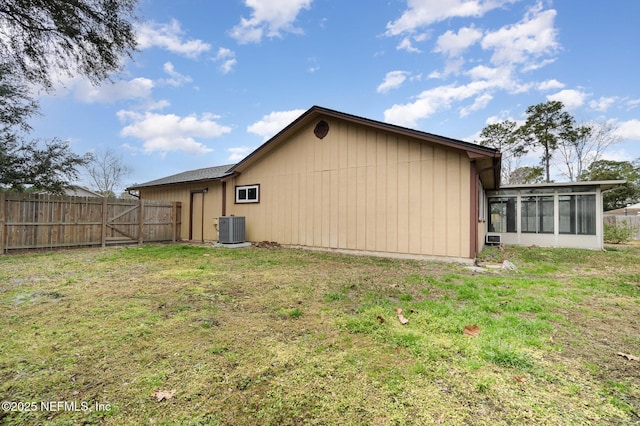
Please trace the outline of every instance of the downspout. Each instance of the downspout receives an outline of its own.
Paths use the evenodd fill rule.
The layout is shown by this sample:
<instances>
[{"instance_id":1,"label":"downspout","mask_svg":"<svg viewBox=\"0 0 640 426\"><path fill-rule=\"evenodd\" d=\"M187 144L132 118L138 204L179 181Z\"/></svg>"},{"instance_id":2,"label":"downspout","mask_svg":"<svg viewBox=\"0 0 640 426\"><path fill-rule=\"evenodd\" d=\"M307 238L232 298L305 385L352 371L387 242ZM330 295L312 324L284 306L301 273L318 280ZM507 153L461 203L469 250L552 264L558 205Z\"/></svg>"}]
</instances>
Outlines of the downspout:
<instances>
[{"instance_id":1,"label":"downspout","mask_svg":"<svg viewBox=\"0 0 640 426\"><path fill-rule=\"evenodd\" d=\"M475 161L471 161L470 165L470 234L469 241L470 245L469 250L469 256L471 259L475 259L478 253L478 221L479 217L478 188L478 173L477 173Z\"/></svg>"},{"instance_id":2,"label":"downspout","mask_svg":"<svg viewBox=\"0 0 640 426\"><path fill-rule=\"evenodd\" d=\"M226 192L227 188L227 184L226 180L222 180L222 216L226 216L226 208L227 196Z\"/></svg>"}]
</instances>

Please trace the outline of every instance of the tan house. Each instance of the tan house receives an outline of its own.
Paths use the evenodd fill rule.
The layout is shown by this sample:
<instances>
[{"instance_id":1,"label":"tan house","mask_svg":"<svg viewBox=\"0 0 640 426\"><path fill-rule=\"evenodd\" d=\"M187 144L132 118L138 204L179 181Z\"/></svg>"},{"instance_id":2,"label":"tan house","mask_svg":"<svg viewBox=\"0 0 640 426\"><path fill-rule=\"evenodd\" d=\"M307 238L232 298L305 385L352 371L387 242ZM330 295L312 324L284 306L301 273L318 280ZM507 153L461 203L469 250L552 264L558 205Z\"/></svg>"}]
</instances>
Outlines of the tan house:
<instances>
[{"instance_id":1,"label":"tan house","mask_svg":"<svg viewBox=\"0 0 640 426\"><path fill-rule=\"evenodd\" d=\"M523 221L511 217L522 210L510 210L507 228L507 209L502 216L495 216L504 195L511 202L513 194L500 192L500 152L495 149L368 119L320 107L314 106L237 164L189 171L128 188L140 191L141 198L182 202L182 240L218 241L217 222L220 215L245 217L246 240L251 241L275 241L284 245L395 257L467 260L474 259L485 243L488 234L500 241L503 223L505 238L518 244ZM593 184L588 192L599 200L587 205L591 208L601 207L601 187ZM529 207L519 193L528 189L514 188L514 208ZM585 240L602 242L601 227L593 227L599 234ZM556 204L559 194L571 189L554 187ZM534 241L527 229L526 242ZM490 190L493 198L486 197ZM519 237L512 238L516 230Z\"/></svg>"},{"instance_id":2,"label":"tan house","mask_svg":"<svg viewBox=\"0 0 640 426\"><path fill-rule=\"evenodd\" d=\"M500 171L500 153L495 149L392 125L314 106L238 164L190 171L128 188L140 191L141 198L182 202L182 239L217 240L216 219L220 216L244 216L246 220L246 238L250 241L275 241L281 244L379 255L423 258L440 257L472 260L483 245L486 224L483 204L484 190L497 188Z\"/></svg>"}]
</instances>

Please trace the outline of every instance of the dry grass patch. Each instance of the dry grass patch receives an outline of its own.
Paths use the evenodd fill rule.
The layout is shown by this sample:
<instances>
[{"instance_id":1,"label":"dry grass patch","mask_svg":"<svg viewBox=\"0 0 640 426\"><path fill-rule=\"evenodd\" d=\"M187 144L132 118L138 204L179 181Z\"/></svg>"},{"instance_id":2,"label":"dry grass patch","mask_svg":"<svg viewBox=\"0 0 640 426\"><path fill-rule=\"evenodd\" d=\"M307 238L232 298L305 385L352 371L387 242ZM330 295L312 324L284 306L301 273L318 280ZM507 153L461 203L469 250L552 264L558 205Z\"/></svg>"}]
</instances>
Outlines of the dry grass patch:
<instances>
[{"instance_id":1,"label":"dry grass patch","mask_svg":"<svg viewBox=\"0 0 640 426\"><path fill-rule=\"evenodd\" d=\"M639 421L640 364L616 355L618 351L639 355L640 271L637 251L592 252L542 249L509 249L505 255L521 269L521 273L474 273L461 265L356 257L279 248L230 250L186 245L151 245L140 247L64 251L0 257L0 322L4 335L0 343L0 395L3 401L27 402L58 401L89 404L87 410L0 411L0 421L7 424L45 423L126 424L439 424L573 424L596 423L630 424ZM463 328L476 323L481 331L477 337L464 336ZM176 390L170 398L160 401L152 394L155 390ZM400 307L410 322L402 326L393 310Z\"/></svg>"}]
</instances>

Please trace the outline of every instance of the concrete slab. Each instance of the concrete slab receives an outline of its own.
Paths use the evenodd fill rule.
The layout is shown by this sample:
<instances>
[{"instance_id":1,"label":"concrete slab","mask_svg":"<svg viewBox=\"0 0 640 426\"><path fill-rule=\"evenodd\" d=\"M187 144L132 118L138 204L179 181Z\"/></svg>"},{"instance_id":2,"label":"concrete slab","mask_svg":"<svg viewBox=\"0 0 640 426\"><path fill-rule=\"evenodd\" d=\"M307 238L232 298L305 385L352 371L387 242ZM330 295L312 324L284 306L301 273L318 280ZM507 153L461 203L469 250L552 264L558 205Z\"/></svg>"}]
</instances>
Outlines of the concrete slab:
<instances>
[{"instance_id":1,"label":"concrete slab","mask_svg":"<svg viewBox=\"0 0 640 426\"><path fill-rule=\"evenodd\" d=\"M252 246L251 242L235 243L229 244L225 244L217 242L212 245L215 247L220 247L232 249L239 248L244 248Z\"/></svg>"}]
</instances>

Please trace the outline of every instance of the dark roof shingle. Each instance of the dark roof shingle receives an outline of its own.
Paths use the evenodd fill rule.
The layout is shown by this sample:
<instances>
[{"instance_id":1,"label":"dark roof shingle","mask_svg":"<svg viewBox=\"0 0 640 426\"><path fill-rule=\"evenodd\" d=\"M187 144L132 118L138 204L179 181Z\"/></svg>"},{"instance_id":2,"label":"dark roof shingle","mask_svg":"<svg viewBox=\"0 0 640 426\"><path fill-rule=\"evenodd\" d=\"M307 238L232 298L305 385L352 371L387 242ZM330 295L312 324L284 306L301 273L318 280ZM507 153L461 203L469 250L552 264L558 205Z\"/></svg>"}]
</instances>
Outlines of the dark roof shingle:
<instances>
[{"instance_id":1,"label":"dark roof shingle","mask_svg":"<svg viewBox=\"0 0 640 426\"><path fill-rule=\"evenodd\" d=\"M133 190L143 188L188 183L219 179L229 175L228 170L236 164L227 164L229 165L224 165L199 169L187 171L173 175L150 181L145 183L133 185L126 190Z\"/></svg>"}]
</instances>

